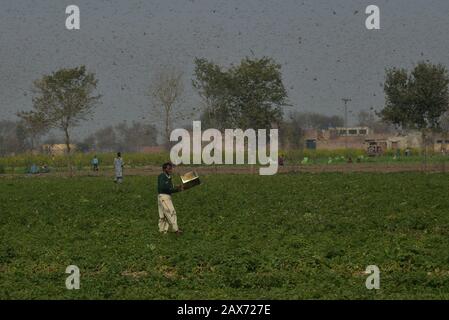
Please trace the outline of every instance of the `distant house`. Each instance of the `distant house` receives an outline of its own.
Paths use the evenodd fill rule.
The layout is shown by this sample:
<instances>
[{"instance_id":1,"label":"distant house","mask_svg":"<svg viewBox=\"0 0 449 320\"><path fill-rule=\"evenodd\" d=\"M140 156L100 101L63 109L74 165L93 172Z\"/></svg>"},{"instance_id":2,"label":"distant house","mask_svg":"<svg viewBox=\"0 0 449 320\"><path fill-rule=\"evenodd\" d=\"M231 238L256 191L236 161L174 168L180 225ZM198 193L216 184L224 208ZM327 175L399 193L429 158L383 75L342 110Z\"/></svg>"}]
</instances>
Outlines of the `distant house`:
<instances>
[{"instance_id":1,"label":"distant house","mask_svg":"<svg viewBox=\"0 0 449 320\"><path fill-rule=\"evenodd\" d=\"M45 144L41 146L41 152L46 154L53 155L62 155L66 153L67 152L67 148L66 144ZM76 150L76 146L74 144L70 144L71 151L75 151Z\"/></svg>"},{"instance_id":2,"label":"distant house","mask_svg":"<svg viewBox=\"0 0 449 320\"><path fill-rule=\"evenodd\" d=\"M305 148L310 149L331 150L348 148L353 149L363 149L365 146L365 138L372 131L367 127L355 127L347 128L339 127L325 130L309 129L304 129L304 138Z\"/></svg>"},{"instance_id":3,"label":"distant house","mask_svg":"<svg viewBox=\"0 0 449 320\"><path fill-rule=\"evenodd\" d=\"M411 132L406 134L388 134L384 133L380 134L372 134L367 136L365 140L366 148L368 151L368 153L376 154L380 154L387 150L404 150L408 148L421 148L422 144L422 138L420 132Z\"/></svg>"},{"instance_id":4,"label":"distant house","mask_svg":"<svg viewBox=\"0 0 449 320\"><path fill-rule=\"evenodd\" d=\"M444 135L436 135L434 139L434 151L436 152L440 152L445 153L449 152L449 137Z\"/></svg>"},{"instance_id":5,"label":"distant house","mask_svg":"<svg viewBox=\"0 0 449 320\"><path fill-rule=\"evenodd\" d=\"M403 150L409 148L421 148L422 144L422 137L419 131L410 132L406 134L378 133L373 133L371 129L367 127L338 127L325 130L309 129L304 129L304 140L305 148L310 149L326 150L345 149L362 149L374 154L380 154L388 150L395 150L399 149ZM440 137L434 145L436 151L440 152L444 145L445 140L449 145L449 139L444 139Z\"/></svg>"},{"instance_id":6,"label":"distant house","mask_svg":"<svg viewBox=\"0 0 449 320\"><path fill-rule=\"evenodd\" d=\"M390 135L391 134L387 134L381 133L383 134L371 134L365 138L365 145L364 149L366 149L369 155L380 155L389 149L401 149L401 147L405 148L404 139L399 139L396 137L392 141Z\"/></svg>"}]
</instances>

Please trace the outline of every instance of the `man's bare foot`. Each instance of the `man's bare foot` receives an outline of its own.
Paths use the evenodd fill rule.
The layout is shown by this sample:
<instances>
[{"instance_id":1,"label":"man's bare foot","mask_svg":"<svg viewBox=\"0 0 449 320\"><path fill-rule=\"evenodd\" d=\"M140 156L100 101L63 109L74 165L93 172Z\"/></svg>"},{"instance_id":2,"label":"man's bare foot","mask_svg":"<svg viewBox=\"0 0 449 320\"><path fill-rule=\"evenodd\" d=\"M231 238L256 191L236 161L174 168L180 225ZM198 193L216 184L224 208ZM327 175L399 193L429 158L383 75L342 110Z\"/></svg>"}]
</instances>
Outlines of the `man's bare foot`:
<instances>
[{"instance_id":1,"label":"man's bare foot","mask_svg":"<svg viewBox=\"0 0 449 320\"><path fill-rule=\"evenodd\" d=\"M181 235L183 232L181 229L177 229L179 230L175 232L177 235Z\"/></svg>"}]
</instances>

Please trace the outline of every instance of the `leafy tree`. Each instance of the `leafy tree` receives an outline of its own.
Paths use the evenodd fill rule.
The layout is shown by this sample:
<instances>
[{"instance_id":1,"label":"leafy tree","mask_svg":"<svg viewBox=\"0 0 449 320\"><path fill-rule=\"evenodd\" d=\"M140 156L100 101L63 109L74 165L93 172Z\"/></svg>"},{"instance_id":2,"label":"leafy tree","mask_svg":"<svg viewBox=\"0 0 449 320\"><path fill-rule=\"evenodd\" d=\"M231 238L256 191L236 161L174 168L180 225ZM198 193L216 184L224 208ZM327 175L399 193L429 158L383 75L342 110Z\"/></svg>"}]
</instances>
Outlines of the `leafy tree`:
<instances>
[{"instance_id":1,"label":"leafy tree","mask_svg":"<svg viewBox=\"0 0 449 320\"><path fill-rule=\"evenodd\" d=\"M67 150L69 171L72 173L71 156L71 143L70 130L79 125L82 120L87 120L87 117L92 114L94 108L101 96L93 94L98 82L93 73L88 73L85 66L80 67L69 69L61 69L34 82L36 94L33 100L33 110L28 112L21 112L17 115L26 121L29 119L40 119L46 128L58 128L63 131Z\"/></svg>"},{"instance_id":2,"label":"leafy tree","mask_svg":"<svg viewBox=\"0 0 449 320\"><path fill-rule=\"evenodd\" d=\"M281 66L275 63L271 58L252 59L247 58L243 59L238 66L232 66L226 70L215 64L204 59L195 59L195 66L193 84L202 98L206 109L201 118L206 127L215 127L219 129L232 128L248 129L246 128L268 129L281 122L283 113L282 107L287 106L287 94L283 84L280 70Z\"/></svg>"},{"instance_id":3,"label":"leafy tree","mask_svg":"<svg viewBox=\"0 0 449 320\"><path fill-rule=\"evenodd\" d=\"M21 119L17 126L18 134L25 140L29 140L30 144L30 149L34 150L41 137L49 131L49 124L43 112L19 112L18 115Z\"/></svg>"},{"instance_id":4,"label":"leafy tree","mask_svg":"<svg viewBox=\"0 0 449 320\"><path fill-rule=\"evenodd\" d=\"M18 143L17 138L15 134L16 132L17 123L12 121L2 120L0 123L0 156L4 156L8 154L12 153L18 149Z\"/></svg>"},{"instance_id":5,"label":"leafy tree","mask_svg":"<svg viewBox=\"0 0 449 320\"><path fill-rule=\"evenodd\" d=\"M441 64L436 65L431 63L419 62L410 73L404 69L387 69L384 89L386 96L386 104L384 108L380 113L382 119L404 129L416 129L421 131L424 145L425 164L427 164L428 131L433 135L435 131L440 130L440 121L444 113L448 110L449 102L449 77L447 69Z\"/></svg>"},{"instance_id":6,"label":"leafy tree","mask_svg":"<svg viewBox=\"0 0 449 320\"><path fill-rule=\"evenodd\" d=\"M439 128L441 116L448 110L449 102L449 77L447 69L444 66L421 62L420 61L410 73L404 69L387 69L384 89L386 96L386 102L385 107L381 110L380 115L382 119L395 125L404 128L418 129L425 133L428 130L434 131Z\"/></svg>"},{"instance_id":7,"label":"leafy tree","mask_svg":"<svg viewBox=\"0 0 449 320\"><path fill-rule=\"evenodd\" d=\"M33 150L33 141L37 141L40 137L40 133L33 131L29 130L24 122L25 121L20 121L0 120L0 155L4 155L21 153L29 150Z\"/></svg>"}]
</instances>

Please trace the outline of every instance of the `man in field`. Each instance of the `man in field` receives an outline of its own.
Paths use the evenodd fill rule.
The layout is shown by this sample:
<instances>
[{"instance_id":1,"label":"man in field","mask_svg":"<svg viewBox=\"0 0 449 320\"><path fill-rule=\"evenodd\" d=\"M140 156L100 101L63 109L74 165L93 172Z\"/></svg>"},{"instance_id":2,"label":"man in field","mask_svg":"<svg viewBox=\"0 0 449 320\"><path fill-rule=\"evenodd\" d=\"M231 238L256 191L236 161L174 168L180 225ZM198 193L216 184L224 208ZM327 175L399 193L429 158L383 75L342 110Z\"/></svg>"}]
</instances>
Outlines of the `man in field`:
<instances>
[{"instance_id":1,"label":"man in field","mask_svg":"<svg viewBox=\"0 0 449 320\"><path fill-rule=\"evenodd\" d=\"M99 170L99 161L96 155L95 154L94 159L93 157L91 164L92 162L92 168L94 172L98 172Z\"/></svg>"},{"instance_id":2,"label":"man in field","mask_svg":"<svg viewBox=\"0 0 449 320\"><path fill-rule=\"evenodd\" d=\"M173 165L170 163L164 163L162 167L163 172L158 177L158 199L159 221L159 231L162 233L167 233L171 225L173 231L179 235L183 232L179 228L177 222L177 216L172 201L171 194L184 190L182 185L174 187L171 175L173 171Z\"/></svg>"},{"instance_id":3,"label":"man in field","mask_svg":"<svg viewBox=\"0 0 449 320\"><path fill-rule=\"evenodd\" d=\"M123 179L123 170L124 164L120 151L119 153L118 151L117 156L114 160L115 177L114 182L118 183L122 183Z\"/></svg>"}]
</instances>

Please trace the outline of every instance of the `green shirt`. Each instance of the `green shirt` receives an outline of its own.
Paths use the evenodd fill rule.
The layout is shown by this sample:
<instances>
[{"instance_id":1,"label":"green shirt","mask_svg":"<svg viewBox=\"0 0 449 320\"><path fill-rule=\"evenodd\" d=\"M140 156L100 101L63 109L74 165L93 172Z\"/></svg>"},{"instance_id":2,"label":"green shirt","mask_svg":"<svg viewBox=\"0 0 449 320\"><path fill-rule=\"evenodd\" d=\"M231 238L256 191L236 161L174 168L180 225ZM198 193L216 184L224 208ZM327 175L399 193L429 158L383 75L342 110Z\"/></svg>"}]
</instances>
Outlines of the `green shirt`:
<instances>
[{"instance_id":1,"label":"green shirt","mask_svg":"<svg viewBox=\"0 0 449 320\"><path fill-rule=\"evenodd\" d=\"M158 194L167 194L169 195L180 191L179 189L174 187L172 180L172 177L166 174L167 173L163 173L158 176Z\"/></svg>"}]
</instances>

